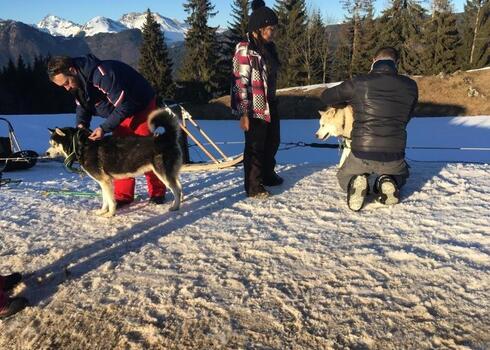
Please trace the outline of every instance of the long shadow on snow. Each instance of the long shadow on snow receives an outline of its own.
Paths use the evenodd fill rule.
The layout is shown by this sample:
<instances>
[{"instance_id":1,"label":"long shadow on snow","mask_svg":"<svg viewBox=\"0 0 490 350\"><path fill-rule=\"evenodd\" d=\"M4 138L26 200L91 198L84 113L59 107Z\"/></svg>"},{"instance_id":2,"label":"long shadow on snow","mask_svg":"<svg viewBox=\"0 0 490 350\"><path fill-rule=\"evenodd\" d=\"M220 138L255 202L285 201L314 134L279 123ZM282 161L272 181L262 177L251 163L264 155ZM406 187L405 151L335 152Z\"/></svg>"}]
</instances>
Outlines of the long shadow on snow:
<instances>
[{"instance_id":1,"label":"long shadow on snow","mask_svg":"<svg viewBox=\"0 0 490 350\"><path fill-rule=\"evenodd\" d=\"M448 165L448 163L442 162L430 162L408 161L409 167L410 176L407 180L407 182L401 190L401 201L410 200L410 196L419 191L425 186L425 184L434 179L441 171L444 168Z\"/></svg>"},{"instance_id":2,"label":"long shadow on snow","mask_svg":"<svg viewBox=\"0 0 490 350\"><path fill-rule=\"evenodd\" d=\"M241 200L245 200L242 181L238 181L240 185L223 191L210 191L209 195L192 203L184 202L180 211L153 217L117 234L112 237L99 240L71 252L54 262L30 274L25 282L27 287L25 293L33 306L51 298L57 291L59 285L68 280L77 279L107 262L118 262L128 253L137 251L148 244L155 243L160 239L185 226L193 223L206 216L223 209L224 205L229 208ZM302 178L310 175L308 169L314 172L317 168L308 168L303 171L296 171L296 166L281 172L291 186ZM43 282L38 283L37 277L44 278Z\"/></svg>"}]
</instances>

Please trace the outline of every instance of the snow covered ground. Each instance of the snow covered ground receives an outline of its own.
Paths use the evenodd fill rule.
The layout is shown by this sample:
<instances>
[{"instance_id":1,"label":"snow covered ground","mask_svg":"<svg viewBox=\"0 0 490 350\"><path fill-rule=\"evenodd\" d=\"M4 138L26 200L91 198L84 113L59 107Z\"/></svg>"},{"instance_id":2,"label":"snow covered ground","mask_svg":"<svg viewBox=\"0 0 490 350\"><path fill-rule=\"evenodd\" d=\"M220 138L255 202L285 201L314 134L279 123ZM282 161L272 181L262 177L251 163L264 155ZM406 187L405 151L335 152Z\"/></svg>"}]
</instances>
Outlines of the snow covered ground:
<instances>
[{"instance_id":1,"label":"snow covered ground","mask_svg":"<svg viewBox=\"0 0 490 350\"><path fill-rule=\"evenodd\" d=\"M18 270L28 274L26 282L15 291L29 298L33 306L0 324L0 349L403 349L490 349L490 151L408 150L411 178L402 192L403 202L391 208L371 204L358 214L348 210L335 178L338 153L334 150L299 147L278 152L279 171L286 184L272 190L275 196L263 201L247 200L242 189L242 168L181 175L186 197L180 212L167 212L169 205L151 206L146 201L144 181L137 179L138 201L111 220L95 217L91 212L101 204L94 181L65 172L60 163L46 161L27 171L3 174L23 181L19 186L0 187L0 270L3 274ZM409 127L409 146L490 147L489 117L414 119ZM74 120L66 116L10 117L23 148L43 151L47 146L47 127L70 125ZM316 120L282 122L283 142L313 142ZM243 137L234 122L204 122L200 123L218 141L238 141ZM229 154L239 153L242 145L224 145Z\"/></svg>"}]
</instances>

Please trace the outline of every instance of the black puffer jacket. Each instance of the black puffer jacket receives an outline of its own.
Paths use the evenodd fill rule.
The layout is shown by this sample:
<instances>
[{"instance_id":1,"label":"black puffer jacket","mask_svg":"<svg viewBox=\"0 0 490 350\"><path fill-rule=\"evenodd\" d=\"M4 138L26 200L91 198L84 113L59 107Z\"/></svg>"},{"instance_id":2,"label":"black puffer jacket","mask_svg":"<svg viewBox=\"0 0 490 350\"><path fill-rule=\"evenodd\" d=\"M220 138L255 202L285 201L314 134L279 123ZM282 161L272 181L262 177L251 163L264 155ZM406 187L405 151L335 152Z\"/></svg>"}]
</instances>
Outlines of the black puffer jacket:
<instances>
[{"instance_id":1,"label":"black puffer jacket","mask_svg":"<svg viewBox=\"0 0 490 350\"><path fill-rule=\"evenodd\" d=\"M388 60L380 60L375 63L371 72L367 74L358 76L339 85L324 91L321 96L322 101L327 105L332 106L348 103L354 108L354 122L352 134L352 151L357 158L384 161L400 160L405 157L406 137L406 126L410 119L418 99L418 88L415 81L405 76L397 74L395 62Z\"/></svg>"}]
</instances>

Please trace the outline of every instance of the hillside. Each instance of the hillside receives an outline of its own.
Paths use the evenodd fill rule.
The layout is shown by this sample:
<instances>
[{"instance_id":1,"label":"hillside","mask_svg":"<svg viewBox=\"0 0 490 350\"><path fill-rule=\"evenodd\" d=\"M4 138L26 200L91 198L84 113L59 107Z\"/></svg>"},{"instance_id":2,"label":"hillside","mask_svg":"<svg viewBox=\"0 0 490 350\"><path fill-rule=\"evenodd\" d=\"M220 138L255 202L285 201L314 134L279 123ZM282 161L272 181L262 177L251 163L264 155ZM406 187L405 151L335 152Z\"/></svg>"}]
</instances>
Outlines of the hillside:
<instances>
[{"instance_id":1,"label":"hillside","mask_svg":"<svg viewBox=\"0 0 490 350\"><path fill-rule=\"evenodd\" d=\"M435 116L486 115L490 114L490 67L474 71L459 72L449 75L444 75L421 77L412 77L417 81L419 88L419 103L415 112L415 116ZM300 119L317 118L317 111L323 107L319 97L327 85L317 85L313 86L285 89L278 92L279 106L279 112L282 118L287 119L302 118ZM213 100L207 105L188 106L195 118L208 119L229 119L231 114L230 109L230 97L226 96Z\"/></svg>"}]
</instances>

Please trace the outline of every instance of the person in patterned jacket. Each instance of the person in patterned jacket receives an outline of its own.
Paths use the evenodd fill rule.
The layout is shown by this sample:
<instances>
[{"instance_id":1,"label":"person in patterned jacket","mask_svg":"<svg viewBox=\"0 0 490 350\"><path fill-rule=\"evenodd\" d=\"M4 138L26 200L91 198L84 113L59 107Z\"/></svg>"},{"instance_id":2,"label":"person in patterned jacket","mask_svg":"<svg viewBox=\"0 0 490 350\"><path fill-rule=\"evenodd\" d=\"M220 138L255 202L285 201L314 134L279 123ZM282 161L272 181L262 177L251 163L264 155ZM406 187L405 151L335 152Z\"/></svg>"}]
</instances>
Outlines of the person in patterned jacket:
<instances>
[{"instance_id":1,"label":"person in patterned jacket","mask_svg":"<svg viewBox=\"0 0 490 350\"><path fill-rule=\"evenodd\" d=\"M244 187L248 197L265 198L271 194L263 186L276 186L283 183L283 179L277 175L274 169L276 164L275 158L280 142L280 122L277 109L276 92L277 74L280 64L276 48L273 42L273 35L278 23L278 16L261 0L253 0L252 5L252 12L249 19L247 40L237 44L235 54L233 58L233 76L231 96L232 114L240 118L240 126L245 134L244 165Z\"/></svg>"}]
</instances>

